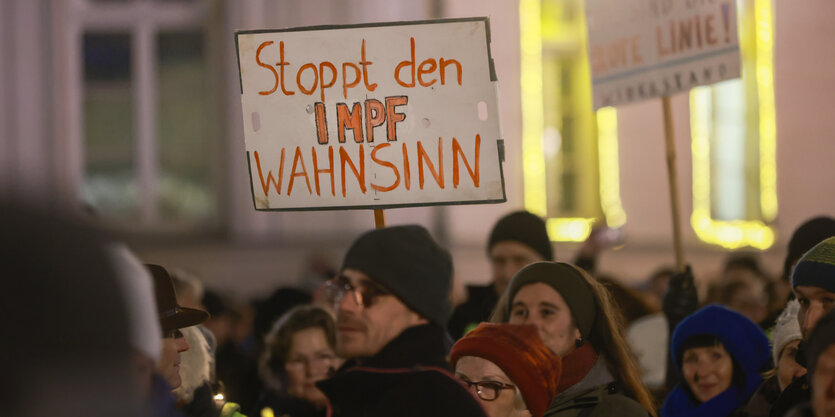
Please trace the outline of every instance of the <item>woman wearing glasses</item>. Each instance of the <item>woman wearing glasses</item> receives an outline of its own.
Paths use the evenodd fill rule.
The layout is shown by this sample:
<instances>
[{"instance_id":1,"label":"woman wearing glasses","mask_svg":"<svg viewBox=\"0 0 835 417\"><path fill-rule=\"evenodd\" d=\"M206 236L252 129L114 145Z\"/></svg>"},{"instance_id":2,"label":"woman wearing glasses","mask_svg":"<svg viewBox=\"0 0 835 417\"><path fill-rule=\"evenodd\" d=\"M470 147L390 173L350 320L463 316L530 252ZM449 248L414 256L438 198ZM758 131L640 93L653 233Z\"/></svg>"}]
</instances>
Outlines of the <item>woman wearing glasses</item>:
<instances>
[{"instance_id":1,"label":"woman wearing glasses","mask_svg":"<svg viewBox=\"0 0 835 417\"><path fill-rule=\"evenodd\" d=\"M315 382L327 378L331 370L339 367L343 361L335 355L335 328L333 319L328 312L318 307L310 306L302 306L292 309L279 319L265 338L265 350L259 362L259 373L265 385L258 403L259 415L263 415L266 408L270 409L266 415L297 417L316 417L325 416L327 400L323 393L315 386Z\"/></svg>"},{"instance_id":2,"label":"woman wearing glasses","mask_svg":"<svg viewBox=\"0 0 835 417\"><path fill-rule=\"evenodd\" d=\"M561 360L543 344L535 326L482 323L454 345L450 353L451 363L455 370L456 377L466 384L479 399L489 417L521 417L525 416L542 417L555 393L560 376Z\"/></svg>"},{"instance_id":3,"label":"woman wearing glasses","mask_svg":"<svg viewBox=\"0 0 835 417\"><path fill-rule=\"evenodd\" d=\"M544 416L551 417L587 416L591 417L606 416L644 417L654 413L654 404L648 391L641 381L638 366L625 341L621 315L613 304L608 290L581 269L570 264L554 262L539 262L527 266L517 273L494 311L491 321L535 325L544 344L562 359L562 374L557 392Z\"/></svg>"}]
</instances>

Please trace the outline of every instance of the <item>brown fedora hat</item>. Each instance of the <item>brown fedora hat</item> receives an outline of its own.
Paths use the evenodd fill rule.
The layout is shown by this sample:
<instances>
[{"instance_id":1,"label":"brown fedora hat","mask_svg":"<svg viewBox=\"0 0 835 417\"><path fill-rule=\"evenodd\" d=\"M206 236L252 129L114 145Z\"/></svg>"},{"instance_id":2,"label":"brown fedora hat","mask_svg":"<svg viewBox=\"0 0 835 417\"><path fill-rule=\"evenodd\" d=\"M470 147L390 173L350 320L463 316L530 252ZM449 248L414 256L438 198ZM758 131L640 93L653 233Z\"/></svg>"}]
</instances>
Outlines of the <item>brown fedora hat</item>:
<instances>
[{"instance_id":1,"label":"brown fedora hat","mask_svg":"<svg viewBox=\"0 0 835 417\"><path fill-rule=\"evenodd\" d=\"M183 307L178 304L175 290L172 279L166 269L160 265L150 264L144 264L153 275L156 301L160 323L163 333L173 330L200 324L209 318L209 314L202 310Z\"/></svg>"}]
</instances>

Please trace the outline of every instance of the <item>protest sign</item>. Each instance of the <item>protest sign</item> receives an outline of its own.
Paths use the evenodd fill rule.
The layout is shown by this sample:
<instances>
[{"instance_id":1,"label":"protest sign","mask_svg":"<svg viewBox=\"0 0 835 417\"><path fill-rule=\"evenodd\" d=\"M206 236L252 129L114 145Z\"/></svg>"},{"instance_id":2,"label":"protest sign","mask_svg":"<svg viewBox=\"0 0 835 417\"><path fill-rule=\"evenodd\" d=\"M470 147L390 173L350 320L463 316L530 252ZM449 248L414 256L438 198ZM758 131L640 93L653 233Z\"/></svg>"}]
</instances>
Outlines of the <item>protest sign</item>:
<instances>
[{"instance_id":1,"label":"protest sign","mask_svg":"<svg viewBox=\"0 0 835 417\"><path fill-rule=\"evenodd\" d=\"M737 30L736 1L729 0L586 0L586 12L588 31L588 49L593 86L594 108L619 105L641 100L672 95L699 86L739 77L740 73L740 57Z\"/></svg>"},{"instance_id":2,"label":"protest sign","mask_svg":"<svg viewBox=\"0 0 835 417\"><path fill-rule=\"evenodd\" d=\"M488 18L442 20L236 32L236 42L241 80L241 97L245 140L254 205L257 210L300 210L382 208L428 205L502 202L506 200L502 170L503 148L498 112L497 83L490 53Z\"/></svg>"},{"instance_id":3,"label":"protest sign","mask_svg":"<svg viewBox=\"0 0 835 417\"><path fill-rule=\"evenodd\" d=\"M664 118L665 145L670 195L676 269L683 272L686 263L684 259L672 112L669 96L699 86L739 77L740 73L740 57L735 0L585 0L588 34L588 50L592 79L594 109L619 105L651 98L661 98Z\"/></svg>"}]
</instances>

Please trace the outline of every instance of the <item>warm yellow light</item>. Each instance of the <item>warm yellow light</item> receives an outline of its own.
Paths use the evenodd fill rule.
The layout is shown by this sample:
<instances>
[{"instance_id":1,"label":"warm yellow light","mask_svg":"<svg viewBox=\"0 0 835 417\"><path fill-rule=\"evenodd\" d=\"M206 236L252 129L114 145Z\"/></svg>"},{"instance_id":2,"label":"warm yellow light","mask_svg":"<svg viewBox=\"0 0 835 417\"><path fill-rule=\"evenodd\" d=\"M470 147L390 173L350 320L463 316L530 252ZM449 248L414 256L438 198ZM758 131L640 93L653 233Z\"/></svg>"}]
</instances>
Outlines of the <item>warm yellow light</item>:
<instances>
[{"instance_id":1,"label":"warm yellow light","mask_svg":"<svg viewBox=\"0 0 835 417\"><path fill-rule=\"evenodd\" d=\"M757 53L756 60L757 86L759 109L759 146L760 186L760 208L763 219L767 222L773 221L776 217L778 209L776 185L777 181L776 156L776 113L774 100L773 67L773 22L771 8L771 0L755 0L756 42Z\"/></svg>"},{"instance_id":2,"label":"warm yellow light","mask_svg":"<svg viewBox=\"0 0 835 417\"><path fill-rule=\"evenodd\" d=\"M261 417L274 417L274 413L273 409L269 407L266 407L261 410Z\"/></svg>"},{"instance_id":3,"label":"warm yellow light","mask_svg":"<svg viewBox=\"0 0 835 417\"><path fill-rule=\"evenodd\" d=\"M223 401L224 399L224 397L222 393L219 393L215 395L214 398L215 401Z\"/></svg>"},{"instance_id":4,"label":"warm yellow light","mask_svg":"<svg viewBox=\"0 0 835 417\"><path fill-rule=\"evenodd\" d=\"M545 162L542 143L543 131L544 127L542 89L542 40L541 31L540 0L521 0L520 5L521 92L521 107L523 119L522 140L522 153L524 177L524 202L527 210L540 216L547 216L547 205L545 171Z\"/></svg>"},{"instance_id":5,"label":"warm yellow light","mask_svg":"<svg viewBox=\"0 0 835 417\"><path fill-rule=\"evenodd\" d=\"M598 143L601 203L607 225L612 228L618 228L626 224L626 215L623 209L620 197L617 121L617 113L614 107L606 107L597 111Z\"/></svg>"},{"instance_id":6,"label":"warm yellow light","mask_svg":"<svg viewBox=\"0 0 835 417\"><path fill-rule=\"evenodd\" d=\"M574 242L582 242L586 240L592 229L595 219L591 218L549 218L546 222L546 226L549 236L553 241Z\"/></svg>"},{"instance_id":7,"label":"warm yellow light","mask_svg":"<svg viewBox=\"0 0 835 417\"><path fill-rule=\"evenodd\" d=\"M540 216L547 216L547 193L545 159L543 143L544 125L542 53L543 47L541 5L541 0L521 0L519 11L520 17L521 79L523 127L522 132L522 153L524 177L524 202L526 209ZM615 108L605 108L597 111L598 147L598 155L600 179L599 187L602 209L608 226L614 228L622 227L627 219L620 200L617 122L617 114ZM588 237L592 225L599 219L593 218L547 218L549 237L554 241L583 241ZM585 34L585 27L571 33ZM579 24L585 25L584 19L580 19Z\"/></svg>"},{"instance_id":8,"label":"warm yellow light","mask_svg":"<svg viewBox=\"0 0 835 417\"><path fill-rule=\"evenodd\" d=\"M692 90L690 96L691 131L692 138L691 147L693 163L693 212L691 218L691 224L697 235L702 241L729 249L748 247L764 250L772 246L775 241L775 232L766 222L772 221L777 212L776 179L776 130L773 85L772 51L773 43L770 4L770 0L756 0L755 10L757 30L756 44L757 50L756 65L759 118L759 130L760 204L763 221L748 221L744 220L724 221L711 219L710 135L712 130L712 118L711 87L700 87Z\"/></svg>"}]
</instances>

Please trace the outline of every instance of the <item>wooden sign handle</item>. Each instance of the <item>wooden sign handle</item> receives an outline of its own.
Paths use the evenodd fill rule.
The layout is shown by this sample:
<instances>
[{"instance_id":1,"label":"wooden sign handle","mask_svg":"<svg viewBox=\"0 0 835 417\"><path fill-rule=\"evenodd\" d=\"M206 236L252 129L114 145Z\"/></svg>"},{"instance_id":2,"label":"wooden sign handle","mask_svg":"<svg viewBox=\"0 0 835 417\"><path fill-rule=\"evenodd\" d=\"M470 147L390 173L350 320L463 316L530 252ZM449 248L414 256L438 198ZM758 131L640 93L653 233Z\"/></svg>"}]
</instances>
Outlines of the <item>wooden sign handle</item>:
<instances>
[{"instance_id":1,"label":"wooden sign handle","mask_svg":"<svg viewBox=\"0 0 835 417\"><path fill-rule=\"evenodd\" d=\"M383 209L374 209L374 214L375 226L378 230L385 227L385 214Z\"/></svg>"},{"instance_id":2,"label":"wooden sign handle","mask_svg":"<svg viewBox=\"0 0 835 417\"><path fill-rule=\"evenodd\" d=\"M686 263L684 257L681 230L681 218L680 214L678 180L674 136L673 120L670 99L668 96L664 96L662 100L664 119L664 125L666 149L666 157L670 194L673 225L673 232L676 269L683 273Z\"/></svg>"}]
</instances>

